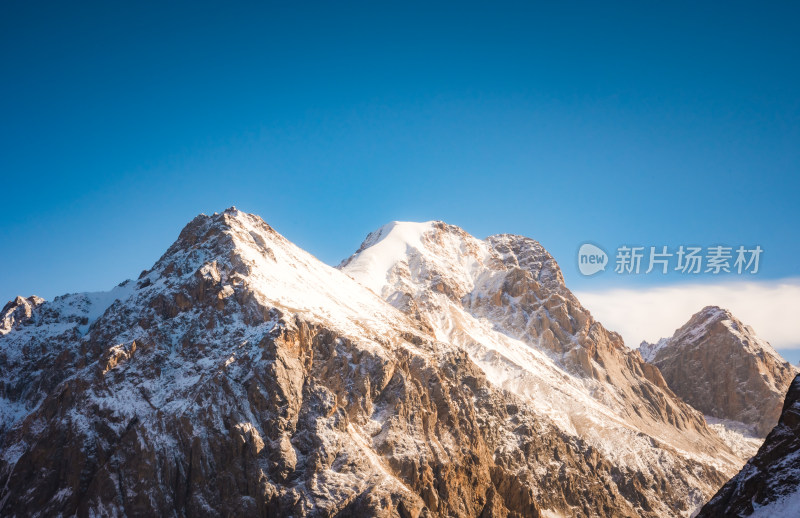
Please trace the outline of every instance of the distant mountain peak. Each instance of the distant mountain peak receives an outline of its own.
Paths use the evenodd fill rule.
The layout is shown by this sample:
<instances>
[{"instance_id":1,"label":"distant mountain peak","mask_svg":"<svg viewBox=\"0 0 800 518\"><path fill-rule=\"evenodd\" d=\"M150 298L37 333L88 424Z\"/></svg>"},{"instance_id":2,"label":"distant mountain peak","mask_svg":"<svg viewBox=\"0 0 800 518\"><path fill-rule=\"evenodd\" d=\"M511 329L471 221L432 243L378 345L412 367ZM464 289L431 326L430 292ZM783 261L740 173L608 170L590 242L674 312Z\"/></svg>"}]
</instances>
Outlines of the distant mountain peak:
<instances>
[{"instance_id":1,"label":"distant mountain peak","mask_svg":"<svg viewBox=\"0 0 800 518\"><path fill-rule=\"evenodd\" d=\"M669 338L664 338L653 344L643 342L639 348L642 357L660 369L667 383L674 392L709 416L741 422L755 427L755 432L763 438L777 421L783 396L797 370L777 353L769 343L757 336L754 330L734 316L731 311L715 306L707 306L696 313Z\"/></svg>"}]
</instances>

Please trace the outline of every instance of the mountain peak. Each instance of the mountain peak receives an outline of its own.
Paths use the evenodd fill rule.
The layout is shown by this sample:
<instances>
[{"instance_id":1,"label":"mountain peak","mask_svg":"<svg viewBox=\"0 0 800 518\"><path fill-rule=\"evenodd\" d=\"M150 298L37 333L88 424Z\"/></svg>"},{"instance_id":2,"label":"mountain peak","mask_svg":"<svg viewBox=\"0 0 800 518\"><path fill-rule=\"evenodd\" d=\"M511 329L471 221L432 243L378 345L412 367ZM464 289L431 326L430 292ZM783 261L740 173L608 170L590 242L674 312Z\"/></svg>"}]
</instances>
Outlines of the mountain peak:
<instances>
[{"instance_id":1,"label":"mountain peak","mask_svg":"<svg viewBox=\"0 0 800 518\"><path fill-rule=\"evenodd\" d=\"M686 345L701 346L707 342L703 339L714 328L719 332L731 335L731 344L735 344L755 354L762 352L783 360L768 342L760 338L752 328L741 321L730 310L716 306L706 306L690 318L688 322L676 331L673 338L679 338Z\"/></svg>"},{"instance_id":2,"label":"mountain peak","mask_svg":"<svg viewBox=\"0 0 800 518\"><path fill-rule=\"evenodd\" d=\"M415 328L389 305L372 295L340 271L324 264L286 239L258 216L232 208L210 216L201 214L184 227L178 238L140 282L152 282L184 278L190 275L210 276L228 293L246 292L264 306L304 312L313 320L322 321L342 332L348 332L368 321L376 328L383 329L397 325Z\"/></svg>"},{"instance_id":3,"label":"mountain peak","mask_svg":"<svg viewBox=\"0 0 800 518\"><path fill-rule=\"evenodd\" d=\"M708 428L701 415L670 392L659 372L625 347L620 336L598 324L565 285L558 263L537 240L513 234L498 234L481 241L455 226L440 222L389 224L370 234L358 251L339 266L342 270L399 309L428 327L437 340L463 348L493 383L527 400L540 411L556 420L567 432L591 435L590 444L607 454L637 462L657 443L671 441L677 451L715 451L715 460L727 462L734 456ZM655 438L641 449L635 445L643 435ZM596 415L620 416L608 420L587 418Z\"/></svg>"},{"instance_id":4,"label":"mountain peak","mask_svg":"<svg viewBox=\"0 0 800 518\"><path fill-rule=\"evenodd\" d=\"M709 305L701 309L696 315L701 315L712 318L730 318L734 316L731 311L722 307L714 305Z\"/></svg>"},{"instance_id":5,"label":"mountain peak","mask_svg":"<svg viewBox=\"0 0 800 518\"><path fill-rule=\"evenodd\" d=\"M406 272L409 268L424 276L422 268L432 275L438 275L449 286L462 293L464 285L472 285L471 273L476 264L490 259L490 251L486 243L478 240L459 227L440 221L431 221L419 223L394 221L369 234L355 254L341 262L338 267L380 296L386 285L395 282L412 281L412 276Z\"/></svg>"},{"instance_id":6,"label":"mountain peak","mask_svg":"<svg viewBox=\"0 0 800 518\"><path fill-rule=\"evenodd\" d=\"M199 263L217 260L227 262L234 256L234 249L256 249L267 256L271 253L270 242L274 246L283 246L290 243L258 216L240 211L233 206L222 212L209 215L201 214L192 219L180 232L176 240L154 266L152 271L172 270L179 267L181 271L198 267Z\"/></svg>"},{"instance_id":7,"label":"mountain peak","mask_svg":"<svg viewBox=\"0 0 800 518\"><path fill-rule=\"evenodd\" d=\"M717 306L712 305L705 307L693 315L687 323L688 324L696 325L701 322L705 322L710 323L722 320L730 320L740 322L733 314L730 310Z\"/></svg>"},{"instance_id":8,"label":"mountain peak","mask_svg":"<svg viewBox=\"0 0 800 518\"><path fill-rule=\"evenodd\" d=\"M781 357L769 343L757 336L754 330L734 316L729 310L715 306L707 306L695 314L670 337L659 340L656 344L642 343L639 349L643 358L659 368L670 388L694 407L715 418L733 420L753 426L756 434L763 437L778 420L783 395L796 372L795 368Z\"/></svg>"},{"instance_id":9,"label":"mountain peak","mask_svg":"<svg viewBox=\"0 0 800 518\"><path fill-rule=\"evenodd\" d=\"M429 230L433 227L434 221L422 222L410 222L392 221L369 233L355 254L377 245L383 241L387 241L386 245L391 246L414 245L418 243L423 233Z\"/></svg>"},{"instance_id":10,"label":"mountain peak","mask_svg":"<svg viewBox=\"0 0 800 518\"><path fill-rule=\"evenodd\" d=\"M192 235L200 237L208 230L230 230L241 229L243 225L249 225L264 226L274 233L274 231L260 216L241 211L232 206L221 212L215 212L211 215L207 215L203 213L199 214L183 227L179 235L179 240L183 237L187 237Z\"/></svg>"}]
</instances>

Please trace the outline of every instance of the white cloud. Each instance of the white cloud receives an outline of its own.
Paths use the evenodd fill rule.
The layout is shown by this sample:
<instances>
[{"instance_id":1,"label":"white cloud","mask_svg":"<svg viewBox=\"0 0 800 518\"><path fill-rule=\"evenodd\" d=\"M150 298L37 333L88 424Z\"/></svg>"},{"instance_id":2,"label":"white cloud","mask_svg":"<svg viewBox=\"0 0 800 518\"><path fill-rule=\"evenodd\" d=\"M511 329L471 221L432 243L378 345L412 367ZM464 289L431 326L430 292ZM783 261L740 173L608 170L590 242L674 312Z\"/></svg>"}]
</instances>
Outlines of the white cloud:
<instances>
[{"instance_id":1,"label":"white cloud","mask_svg":"<svg viewBox=\"0 0 800 518\"><path fill-rule=\"evenodd\" d=\"M734 315L746 324L752 326L758 335L769 342L775 348L800 349L800 277L773 281L723 283L717 284L687 284L635 289L616 289L601 291L580 291L574 293L578 298L604 326L621 334L629 347L637 347L642 340L653 342L662 337L670 336L694 314L705 306L714 305L729 309Z\"/></svg>"}]
</instances>

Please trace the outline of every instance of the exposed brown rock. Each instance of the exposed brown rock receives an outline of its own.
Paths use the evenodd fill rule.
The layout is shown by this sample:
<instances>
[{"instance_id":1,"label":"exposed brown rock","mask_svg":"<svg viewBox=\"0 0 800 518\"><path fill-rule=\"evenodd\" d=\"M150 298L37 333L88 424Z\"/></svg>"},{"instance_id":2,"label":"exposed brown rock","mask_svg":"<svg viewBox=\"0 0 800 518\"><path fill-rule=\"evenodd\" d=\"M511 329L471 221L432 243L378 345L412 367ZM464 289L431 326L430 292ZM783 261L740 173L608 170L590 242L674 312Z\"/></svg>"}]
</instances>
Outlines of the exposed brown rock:
<instances>
[{"instance_id":1,"label":"exposed brown rock","mask_svg":"<svg viewBox=\"0 0 800 518\"><path fill-rule=\"evenodd\" d=\"M671 337L656 344L641 344L641 354L660 370L669 387L684 400L708 416L737 421L753 426L755 433L763 437L775 426L780 415L784 395L798 370L780 357L768 343L758 338L753 330L734 317L729 311L716 307L706 307L695 315Z\"/></svg>"}]
</instances>

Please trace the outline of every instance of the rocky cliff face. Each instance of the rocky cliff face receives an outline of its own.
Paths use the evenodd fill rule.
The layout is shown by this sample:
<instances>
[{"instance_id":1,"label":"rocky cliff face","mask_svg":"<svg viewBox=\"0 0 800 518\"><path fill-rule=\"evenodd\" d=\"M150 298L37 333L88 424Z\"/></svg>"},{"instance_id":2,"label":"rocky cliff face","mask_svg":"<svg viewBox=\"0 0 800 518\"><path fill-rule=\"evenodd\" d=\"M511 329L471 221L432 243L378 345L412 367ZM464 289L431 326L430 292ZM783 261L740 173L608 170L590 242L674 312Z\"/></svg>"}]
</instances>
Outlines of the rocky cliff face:
<instances>
[{"instance_id":1,"label":"rocky cliff face","mask_svg":"<svg viewBox=\"0 0 800 518\"><path fill-rule=\"evenodd\" d=\"M22 297L18 297L14 300L9 302L0 312L0 334L5 334L14 329L18 328L26 322L30 321L35 309L45 301L39 297L32 296L27 298Z\"/></svg>"},{"instance_id":2,"label":"rocky cliff face","mask_svg":"<svg viewBox=\"0 0 800 518\"><path fill-rule=\"evenodd\" d=\"M798 370L781 358L769 344L757 337L754 331L733 316L729 311L716 307L706 307L695 315L671 337L654 344L643 343L640 348L643 358L660 369L669 387L684 400L707 415L750 425L758 436L763 437L775 426L781 411L784 395Z\"/></svg>"},{"instance_id":3,"label":"rocky cliff face","mask_svg":"<svg viewBox=\"0 0 800 518\"><path fill-rule=\"evenodd\" d=\"M800 509L800 376L796 376L791 384L786 395L778 424L769 434L758 452L744 467L741 472L724 485L711 501L702 508L699 517L738 516L769 517L773 518L788 517L797 517Z\"/></svg>"},{"instance_id":4,"label":"rocky cliff face","mask_svg":"<svg viewBox=\"0 0 800 518\"><path fill-rule=\"evenodd\" d=\"M679 461L687 482L661 474L643 476L559 425L525 398L496 386L459 346L435 339L427 325L400 312L351 279L294 246L258 218L232 209L223 213L195 218L151 270L109 292L66 295L48 303L37 299L19 299L4 309L0 349L0 404L4 426L0 440L0 516L558 516L661 516L688 510L687 493L723 482L728 464L713 465L664 446L662 471Z\"/></svg>"},{"instance_id":5,"label":"rocky cliff face","mask_svg":"<svg viewBox=\"0 0 800 518\"><path fill-rule=\"evenodd\" d=\"M643 361L637 352L626 349L620 336L607 330L593 318L565 286L558 264L538 242L524 237L504 234L478 240L460 228L440 222L395 223L385 226L369 235L357 253L340 264L342 270L427 328L439 339L467 351L494 384L514 393L539 414L552 420L563 432L582 438L608 458L631 480L639 480L651 503L663 515L688 514L717 489L717 473L733 470L744 462L706 424L702 415L672 394L657 368ZM703 465L702 475L694 470Z\"/></svg>"}]
</instances>

